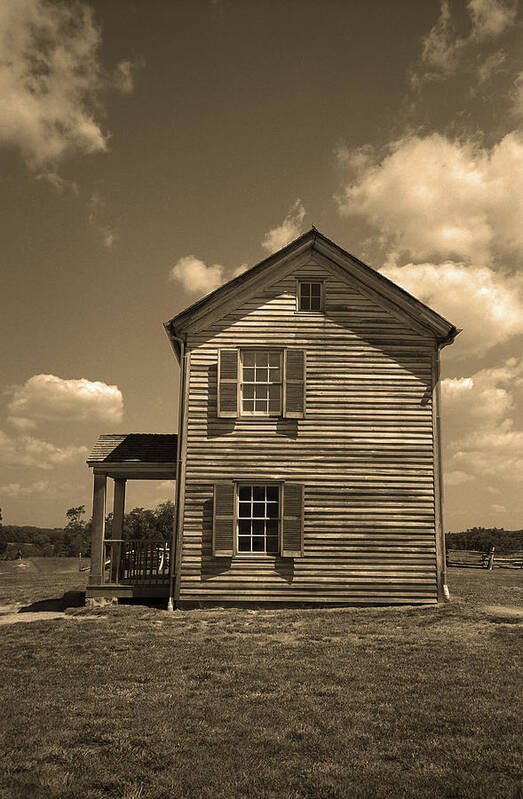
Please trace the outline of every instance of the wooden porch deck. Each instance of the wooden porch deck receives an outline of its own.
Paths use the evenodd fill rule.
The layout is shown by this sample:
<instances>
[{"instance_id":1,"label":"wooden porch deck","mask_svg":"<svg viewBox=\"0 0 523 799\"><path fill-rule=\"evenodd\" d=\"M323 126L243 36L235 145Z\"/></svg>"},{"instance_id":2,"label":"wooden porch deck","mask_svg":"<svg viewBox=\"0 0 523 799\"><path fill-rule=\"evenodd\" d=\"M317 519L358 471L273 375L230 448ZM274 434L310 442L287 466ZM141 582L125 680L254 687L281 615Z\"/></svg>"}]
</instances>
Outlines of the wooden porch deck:
<instances>
[{"instance_id":1,"label":"wooden porch deck","mask_svg":"<svg viewBox=\"0 0 523 799\"><path fill-rule=\"evenodd\" d=\"M135 540L110 539L103 542L106 547L102 580L96 584L90 583L86 590L86 599L97 599L143 597L168 597L169 591L170 559L170 542L154 542Z\"/></svg>"}]
</instances>

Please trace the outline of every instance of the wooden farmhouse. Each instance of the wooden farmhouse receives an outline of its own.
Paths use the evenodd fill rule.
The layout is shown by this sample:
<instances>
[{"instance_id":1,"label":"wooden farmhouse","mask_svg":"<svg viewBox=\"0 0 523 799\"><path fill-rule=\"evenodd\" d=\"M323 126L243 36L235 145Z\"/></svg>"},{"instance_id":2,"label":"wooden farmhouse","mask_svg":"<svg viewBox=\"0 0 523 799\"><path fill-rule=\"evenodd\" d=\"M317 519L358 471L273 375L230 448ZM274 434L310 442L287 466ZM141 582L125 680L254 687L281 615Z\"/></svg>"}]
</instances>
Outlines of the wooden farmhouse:
<instances>
[{"instance_id":1,"label":"wooden farmhouse","mask_svg":"<svg viewBox=\"0 0 523 799\"><path fill-rule=\"evenodd\" d=\"M102 435L88 461L94 472L93 538L89 598L143 595L169 596L171 606L193 603L346 603L350 604L435 603L447 594L443 529L439 416L439 353L459 332L451 323L312 228L289 245L203 298L164 324L181 371L178 435ZM122 527L126 479L175 479L175 527L172 541L156 544L123 540ZM105 496L107 476L115 480L112 538L104 539Z\"/></svg>"}]
</instances>

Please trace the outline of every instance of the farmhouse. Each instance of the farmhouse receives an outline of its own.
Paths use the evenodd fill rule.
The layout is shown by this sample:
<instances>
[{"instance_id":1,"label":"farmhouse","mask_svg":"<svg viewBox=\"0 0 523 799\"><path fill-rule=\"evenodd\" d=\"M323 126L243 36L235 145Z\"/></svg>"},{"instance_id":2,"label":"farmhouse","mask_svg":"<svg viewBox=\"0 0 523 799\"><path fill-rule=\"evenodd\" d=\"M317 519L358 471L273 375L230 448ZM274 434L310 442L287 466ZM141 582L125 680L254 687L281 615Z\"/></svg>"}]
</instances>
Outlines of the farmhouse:
<instances>
[{"instance_id":1,"label":"farmhouse","mask_svg":"<svg viewBox=\"0 0 523 799\"><path fill-rule=\"evenodd\" d=\"M181 370L178 436L137 434L101 436L87 462L94 472L93 537L88 598L139 595L170 596L170 604L246 602L383 604L388 603L433 604L447 595L442 510L439 410L439 353L459 332L451 323L314 229L194 304L164 325ZM126 479L175 479L176 518L172 541L161 545L121 540ZM104 540L106 477L115 479L115 503L111 538Z\"/></svg>"}]
</instances>

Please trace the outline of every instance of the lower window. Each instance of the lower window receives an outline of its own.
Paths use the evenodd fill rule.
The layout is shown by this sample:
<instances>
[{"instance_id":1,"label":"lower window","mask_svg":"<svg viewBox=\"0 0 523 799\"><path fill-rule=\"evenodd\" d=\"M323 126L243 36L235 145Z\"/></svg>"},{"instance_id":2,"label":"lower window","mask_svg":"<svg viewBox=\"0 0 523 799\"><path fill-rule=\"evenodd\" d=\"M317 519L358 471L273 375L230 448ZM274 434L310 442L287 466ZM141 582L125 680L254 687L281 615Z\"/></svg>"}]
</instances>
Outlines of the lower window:
<instances>
[{"instance_id":1,"label":"lower window","mask_svg":"<svg viewBox=\"0 0 523 799\"><path fill-rule=\"evenodd\" d=\"M237 552L242 553L262 553L277 554L279 549L280 490L278 485L239 485L238 490L237 541Z\"/></svg>"}]
</instances>

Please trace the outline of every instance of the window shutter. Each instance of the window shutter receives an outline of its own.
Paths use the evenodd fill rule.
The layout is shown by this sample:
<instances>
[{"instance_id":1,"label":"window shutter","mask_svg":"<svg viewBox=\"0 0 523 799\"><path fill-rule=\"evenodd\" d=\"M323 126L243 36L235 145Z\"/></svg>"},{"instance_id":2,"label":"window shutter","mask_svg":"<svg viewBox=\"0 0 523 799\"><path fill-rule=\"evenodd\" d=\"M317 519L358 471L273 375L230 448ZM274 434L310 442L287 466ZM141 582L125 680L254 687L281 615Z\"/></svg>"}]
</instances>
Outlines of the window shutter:
<instances>
[{"instance_id":1,"label":"window shutter","mask_svg":"<svg viewBox=\"0 0 523 799\"><path fill-rule=\"evenodd\" d=\"M216 483L214 487L213 520L213 555L217 557L229 557L233 555L234 530L234 503L235 495L233 483Z\"/></svg>"},{"instance_id":2,"label":"window shutter","mask_svg":"<svg viewBox=\"0 0 523 799\"><path fill-rule=\"evenodd\" d=\"M285 417L298 419L305 417L305 389L306 355L304 350L287 349L285 353Z\"/></svg>"},{"instance_id":3,"label":"window shutter","mask_svg":"<svg viewBox=\"0 0 523 799\"><path fill-rule=\"evenodd\" d=\"M304 495L303 485L292 483L285 483L283 487L282 541L281 554L284 557L301 557L303 554L303 513L304 503L303 499Z\"/></svg>"},{"instance_id":4,"label":"window shutter","mask_svg":"<svg viewBox=\"0 0 523 799\"><path fill-rule=\"evenodd\" d=\"M218 358L217 415L220 417L230 417L234 418L238 416L238 349L220 349Z\"/></svg>"}]
</instances>

